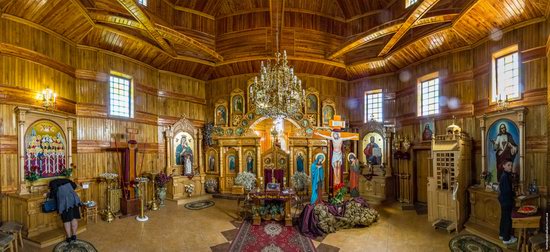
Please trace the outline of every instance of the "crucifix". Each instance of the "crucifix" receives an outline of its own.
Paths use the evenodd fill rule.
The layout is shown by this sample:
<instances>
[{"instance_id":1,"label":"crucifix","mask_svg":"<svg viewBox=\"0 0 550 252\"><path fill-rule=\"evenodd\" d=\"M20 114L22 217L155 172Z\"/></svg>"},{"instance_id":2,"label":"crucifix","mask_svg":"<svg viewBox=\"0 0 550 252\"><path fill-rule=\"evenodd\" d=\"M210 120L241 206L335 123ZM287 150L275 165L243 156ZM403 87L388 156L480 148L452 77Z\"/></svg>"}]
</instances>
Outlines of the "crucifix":
<instances>
[{"instance_id":1,"label":"crucifix","mask_svg":"<svg viewBox=\"0 0 550 252\"><path fill-rule=\"evenodd\" d=\"M332 141L331 166L331 173L333 176L333 182L330 186L331 189L338 184L343 183L342 178L343 156L343 152L342 148L343 144L343 141L352 140L359 140L359 135L356 133L340 132L345 126L345 121L342 121L340 115L335 115L332 120L329 121L329 126L331 129L331 131L316 131L315 134L320 137Z\"/></svg>"}]
</instances>

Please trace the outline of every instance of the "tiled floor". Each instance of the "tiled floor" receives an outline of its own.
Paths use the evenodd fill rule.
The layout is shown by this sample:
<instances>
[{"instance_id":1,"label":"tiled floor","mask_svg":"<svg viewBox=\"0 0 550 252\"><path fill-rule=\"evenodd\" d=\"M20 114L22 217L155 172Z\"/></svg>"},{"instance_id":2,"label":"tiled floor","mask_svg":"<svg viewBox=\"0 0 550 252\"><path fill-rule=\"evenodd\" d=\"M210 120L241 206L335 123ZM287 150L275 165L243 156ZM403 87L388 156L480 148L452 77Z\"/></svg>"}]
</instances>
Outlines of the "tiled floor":
<instances>
[{"instance_id":1,"label":"tiled floor","mask_svg":"<svg viewBox=\"0 0 550 252\"><path fill-rule=\"evenodd\" d=\"M235 227L237 201L222 199L214 199L216 206L200 210L189 210L172 202L168 202L167 206L158 211L148 212L149 222L137 222L134 218L117 219L111 224L102 221L88 224L88 229L77 238L93 243L100 252L110 251L211 251L211 247L227 242L231 232ZM334 251L337 247L342 251L449 251L448 243L452 236L444 232L434 230L427 220L427 215L419 215L414 211L401 211L396 204L390 206L376 207L381 215L380 221L369 227L365 228L342 230L324 237L321 241L313 241L319 251ZM39 250L35 250L25 247L26 251L52 251L53 246Z\"/></svg>"}]
</instances>

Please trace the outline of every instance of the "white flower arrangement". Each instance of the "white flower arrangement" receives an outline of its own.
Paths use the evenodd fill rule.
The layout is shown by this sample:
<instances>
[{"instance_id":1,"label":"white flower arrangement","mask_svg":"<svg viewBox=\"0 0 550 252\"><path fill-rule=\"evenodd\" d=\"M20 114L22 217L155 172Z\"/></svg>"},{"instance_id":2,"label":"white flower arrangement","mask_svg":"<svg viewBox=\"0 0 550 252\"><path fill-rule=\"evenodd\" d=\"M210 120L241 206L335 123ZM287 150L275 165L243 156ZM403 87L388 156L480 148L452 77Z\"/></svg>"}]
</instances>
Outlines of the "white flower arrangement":
<instances>
[{"instance_id":1,"label":"white flower arrangement","mask_svg":"<svg viewBox=\"0 0 550 252\"><path fill-rule=\"evenodd\" d=\"M118 174L114 173L106 172L99 175L102 178L109 180L116 179L118 176Z\"/></svg>"},{"instance_id":2,"label":"white flower arrangement","mask_svg":"<svg viewBox=\"0 0 550 252\"><path fill-rule=\"evenodd\" d=\"M185 190L185 192L189 194L193 193L195 188L195 185L193 184L186 184L185 186L184 184Z\"/></svg>"},{"instance_id":3,"label":"white flower arrangement","mask_svg":"<svg viewBox=\"0 0 550 252\"><path fill-rule=\"evenodd\" d=\"M309 186L310 181L310 177L304 172L297 172L293 174L291 178L292 184L295 190L297 191L301 191L305 189L308 184Z\"/></svg>"},{"instance_id":4,"label":"white flower arrangement","mask_svg":"<svg viewBox=\"0 0 550 252\"><path fill-rule=\"evenodd\" d=\"M254 173L246 172L240 172L235 179L235 184L243 186L245 190L249 191L253 189L255 185L256 180L256 176Z\"/></svg>"}]
</instances>

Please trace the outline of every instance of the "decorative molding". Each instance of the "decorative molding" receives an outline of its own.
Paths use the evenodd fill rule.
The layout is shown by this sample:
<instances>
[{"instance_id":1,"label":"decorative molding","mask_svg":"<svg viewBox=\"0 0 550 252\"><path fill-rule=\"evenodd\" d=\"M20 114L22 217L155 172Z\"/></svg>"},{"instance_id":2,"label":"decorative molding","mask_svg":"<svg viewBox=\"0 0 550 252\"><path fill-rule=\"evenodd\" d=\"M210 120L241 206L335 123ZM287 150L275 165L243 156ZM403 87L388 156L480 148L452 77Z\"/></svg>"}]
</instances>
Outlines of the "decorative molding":
<instances>
[{"instance_id":1,"label":"decorative molding","mask_svg":"<svg viewBox=\"0 0 550 252\"><path fill-rule=\"evenodd\" d=\"M45 55L29 49L6 43L0 43L0 54L3 54L17 57L55 69L68 75L74 78L75 76L75 68L71 66L61 62L55 60Z\"/></svg>"}]
</instances>

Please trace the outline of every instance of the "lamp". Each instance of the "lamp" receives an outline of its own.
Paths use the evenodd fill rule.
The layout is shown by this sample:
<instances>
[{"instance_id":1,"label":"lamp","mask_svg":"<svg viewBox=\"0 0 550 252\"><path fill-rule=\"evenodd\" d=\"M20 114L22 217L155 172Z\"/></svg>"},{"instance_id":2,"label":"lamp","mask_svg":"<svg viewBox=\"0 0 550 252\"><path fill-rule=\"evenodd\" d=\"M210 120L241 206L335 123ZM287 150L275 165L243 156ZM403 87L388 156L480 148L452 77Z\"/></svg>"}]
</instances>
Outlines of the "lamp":
<instances>
[{"instance_id":1,"label":"lamp","mask_svg":"<svg viewBox=\"0 0 550 252\"><path fill-rule=\"evenodd\" d=\"M52 89L48 88L45 89L41 91L43 92L38 93L37 98L37 99L42 101L42 106L46 108L46 109L50 107L55 107L55 103L57 95L58 94L54 93Z\"/></svg>"},{"instance_id":2,"label":"lamp","mask_svg":"<svg viewBox=\"0 0 550 252\"><path fill-rule=\"evenodd\" d=\"M291 116L301 111L302 107L302 102L305 96L301 81L294 73L294 69L288 65L287 55L285 49L282 54L279 51L279 36L278 17L277 20L276 41L277 51L275 54L275 61L273 65L268 61L265 66L262 60L259 76L254 78L254 81L251 87L251 93L252 101L256 109L256 113L273 119L278 118L283 118Z\"/></svg>"},{"instance_id":3,"label":"lamp","mask_svg":"<svg viewBox=\"0 0 550 252\"><path fill-rule=\"evenodd\" d=\"M505 96L505 100L502 100L500 94L497 101L498 102L496 102L498 110L506 110L508 108L509 104L508 95Z\"/></svg>"}]
</instances>

